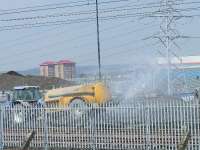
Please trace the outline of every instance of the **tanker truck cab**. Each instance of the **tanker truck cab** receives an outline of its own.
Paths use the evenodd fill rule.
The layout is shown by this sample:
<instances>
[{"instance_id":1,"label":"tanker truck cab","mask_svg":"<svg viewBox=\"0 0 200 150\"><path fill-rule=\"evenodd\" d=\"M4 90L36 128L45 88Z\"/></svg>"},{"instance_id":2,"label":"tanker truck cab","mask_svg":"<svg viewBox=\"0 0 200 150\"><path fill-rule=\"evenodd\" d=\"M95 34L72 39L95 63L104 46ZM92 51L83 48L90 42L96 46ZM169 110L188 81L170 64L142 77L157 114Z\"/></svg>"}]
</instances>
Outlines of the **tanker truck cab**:
<instances>
[{"instance_id":1,"label":"tanker truck cab","mask_svg":"<svg viewBox=\"0 0 200 150\"><path fill-rule=\"evenodd\" d=\"M42 95L40 91L40 87L38 86L18 86L14 87L12 94L11 99L12 104L16 105L17 104L21 104L27 106L32 104L35 105L43 105Z\"/></svg>"},{"instance_id":2,"label":"tanker truck cab","mask_svg":"<svg viewBox=\"0 0 200 150\"><path fill-rule=\"evenodd\" d=\"M22 125L26 125L26 123L32 121L30 120L35 120L41 116L41 111L37 111L44 106L44 102L42 97L42 93L40 91L40 87L38 86L17 86L13 88L12 93L10 96L10 103L9 107L12 107L12 109L7 109L9 110L13 110L7 114L11 115L7 118L9 118L12 125L18 125L16 126Z\"/></svg>"}]
</instances>

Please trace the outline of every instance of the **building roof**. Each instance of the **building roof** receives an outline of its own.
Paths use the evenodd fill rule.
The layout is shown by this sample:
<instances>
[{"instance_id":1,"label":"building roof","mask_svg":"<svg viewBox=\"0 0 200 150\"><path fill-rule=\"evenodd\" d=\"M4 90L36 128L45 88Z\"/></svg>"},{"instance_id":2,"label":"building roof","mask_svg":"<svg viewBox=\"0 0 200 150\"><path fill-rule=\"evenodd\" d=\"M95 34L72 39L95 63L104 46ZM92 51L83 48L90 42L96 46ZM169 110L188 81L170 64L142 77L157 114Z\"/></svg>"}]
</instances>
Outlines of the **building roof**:
<instances>
[{"instance_id":1,"label":"building roof","mask_svg":"<svg viewBox=\"0 0 200 150\"><path fill-rule=\"evenodd\" d=\"M61 60L58 62L50 61L46 61L39 65L41 66L45 66L59 64L75 64L75 62L68 60Z\"/></svg>"},{"instance_id":2,"label":"building roof","mask_svg":"<svg viewBox=\"0 0 200 150\"><path fill-rule=\"evenodd\" d=\"M69 60L60 60L60 61L56 63L61 64L73 64L76 63Z\"/></svg>"},{"instance_id":3,"label":"building roof","mask_svg":"<svg viewBox=\"0 0 200 150\"><path fill-rule=\"evenodd\" d=\"M46 61L41 64L39 65L42 66L52 65L56 64L56 62L50 61Z\"/></svg>"},{"instance_id":4,"label":"building roof","mask_svg":"<svg viewBox=\"0 0 200 150\"><path fill-rule=\"evenodd\" d=\"M191 65L196 65L194 64L199 65L200 63L200 56L184 56L186 57L174 58L176 57L171 58L171 63L174 64L179 64L182 65L180 64ZM166 58L160 57L162 58L158 58L158 64L162 64L163 66L163 64L167 64L167 62Z\"/></svg>"}]
</instances>

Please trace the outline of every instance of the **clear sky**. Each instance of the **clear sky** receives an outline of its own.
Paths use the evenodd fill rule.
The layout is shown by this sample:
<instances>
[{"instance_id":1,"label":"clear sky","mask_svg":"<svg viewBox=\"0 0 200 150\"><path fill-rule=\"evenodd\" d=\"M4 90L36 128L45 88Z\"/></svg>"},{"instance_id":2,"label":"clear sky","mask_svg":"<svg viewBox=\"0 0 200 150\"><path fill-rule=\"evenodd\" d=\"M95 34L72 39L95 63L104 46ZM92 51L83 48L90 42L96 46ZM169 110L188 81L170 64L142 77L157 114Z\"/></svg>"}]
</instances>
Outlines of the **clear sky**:
<instances>
[{"instance_id":1,"label":"clear sky","mask_svg":"<svg viewBox=\"0 0 200 150\"><path fill-rule=\"evenodd\" d=\"M80 23L79 21L88 18L95 18L95 9L94 0L69 0L71 1L62 0L1 0L0 4L0 53L0 71L15 70L24 70L34 68L44 61L49 60L57 61L63 59L70 59L76 62L80 65L97 65L97 60L96 24L95 20ZM159 10L159 0L99 0L100 17L105 18L100 20L100 38L102 61L102 65L115 64L131 64L138 61L142 62L148 59L153 59L159 56L158 50L164 53L165 49L158 39L152 38L147 38L160 32L160 28L161 18L154 18L137 15ZM200 16L190 18L178 18L176 26L173 24L171 25L177 29L172 31L178 35L183 35L196 37L200 36ZM189 39L180 39L176 40L177 46L171 46L171 50L178 55L200 55L200 38L191 38ZM175 7L179 10L178 14L183 15L200 15L198 7L200 7L198 0L179 0L175 2ZM42 8L54 8L59 7L55 9L25 12L28 10L34 10ZM59 24L65 22L63 25L50 26L48 22L53 22ZM27 29L13 29L22 24ZM41 27L41 23L46 23L48 26ZM74 20L78 23L68 24L66 22L73 22ZM34 8L19 9L17 8L34 7ZM36 7L34 6L49 5L44 7ZM150 6L149 3L155 3ZM11 29L13 30L4 30L6 29ZM56 3L56 5L50 5ZM34 27L32 25L40 27Z\"/></svg>"}]
</instances>

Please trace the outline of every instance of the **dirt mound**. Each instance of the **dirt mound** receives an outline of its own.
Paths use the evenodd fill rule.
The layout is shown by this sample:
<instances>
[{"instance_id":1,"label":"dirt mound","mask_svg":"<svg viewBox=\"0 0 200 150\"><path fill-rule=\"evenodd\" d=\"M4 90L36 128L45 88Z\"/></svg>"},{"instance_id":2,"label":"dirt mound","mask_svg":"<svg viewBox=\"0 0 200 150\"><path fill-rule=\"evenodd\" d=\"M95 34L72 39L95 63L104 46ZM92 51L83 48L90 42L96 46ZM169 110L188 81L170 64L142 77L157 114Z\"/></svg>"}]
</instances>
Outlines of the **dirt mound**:
<instances>
[{"instance_id":1,"label":"dirt mound","mask_svg":"<svg viewBox=\"0 0 200 150\"><path fill-rule=\"evenodd\" d=\"M10 75L17 76L24 76L14 71L10 71L4 74Z\"/></svg>"},{"instance_id":2,"label":"dirt mound","mask_svg":"<svg viewBox=\"0 0 200 150\"><path fill-rule=\"evenodd\" d=\"M49 77L35 76L24 76L14 71L10 71L4 74L0 75L0 91L5 90L9 90L13 89L14 86L20 86L24 85L35 86L40 86L42 90L43 89L50 89L54 87L56 87L69 86L73 84L72 82L68 81L53 77Z\"/></svg>"}]
</instances>

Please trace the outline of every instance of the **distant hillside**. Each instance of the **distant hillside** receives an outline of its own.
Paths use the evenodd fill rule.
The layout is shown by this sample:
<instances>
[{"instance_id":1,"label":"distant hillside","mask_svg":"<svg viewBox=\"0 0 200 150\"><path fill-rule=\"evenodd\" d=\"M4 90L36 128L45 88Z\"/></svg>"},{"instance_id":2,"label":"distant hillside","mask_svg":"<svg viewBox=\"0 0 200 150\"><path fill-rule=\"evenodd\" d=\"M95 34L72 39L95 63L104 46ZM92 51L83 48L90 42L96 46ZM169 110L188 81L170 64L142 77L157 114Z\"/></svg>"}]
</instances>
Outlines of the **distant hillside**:
<instances>
[{"instance_id":1,"label":"distant hillside","mask_svg":"<svg viewBox=\"0 0 200 150\"><path fill-rule=\"evenodd\" d=\"M79 77L80 74L96 74L98 71L98 66L92 65L87 65L83 66L77 65L76 68L76 73ZM124 71L130 68L130 65L105 65L107 66L102 66L102 72L104 73L108 73L119 72ZM32 68L34 69L30 69L22 71L17 71L21 74L26 75L36 75L36 76L40 74L39 68Z\"/></svg>"},{"instance_id":2,"label":"distant hillside","mask_svg":"<svg viewBox=\"0 0 200 150\"><path fill-rule=\"evenodd\" d=\"M76 73L77 75L84 74L95 74L97 71L98 67L96 66L76 66ZM39 68L32 68L34 69L30 69L22 71L17 71L21 74L26 75L40 75L40 71Z\"/></svg>"},{"instance_id":3,"label":"distant hillside","mask_svg":"<svg viewBox=\"0 0 200 150\"><path fill-rule=\"evenodd\" d=\"M37 76L40 75L40 71L39 68L33 68L31 69L30 69L22 71L17 71L21 74L26 75L33 75Z\"/></svg>"},{"instance_id":4,"label":"distant hillside","mask_svg":"<svg viewBox=\"0 0 200 150\"><path fill-rule=\"evenodd\" d=\"M46 77L27 75L28 76L22 75L13 71L6 73L0 75L0 90L11 90L14 86L27 85L39 86L43 89L49 89L53 87L67 86L72 85L72 83L68 81L52 77Z\"/></svg>"}]
</instances>

